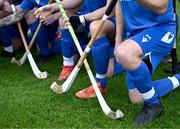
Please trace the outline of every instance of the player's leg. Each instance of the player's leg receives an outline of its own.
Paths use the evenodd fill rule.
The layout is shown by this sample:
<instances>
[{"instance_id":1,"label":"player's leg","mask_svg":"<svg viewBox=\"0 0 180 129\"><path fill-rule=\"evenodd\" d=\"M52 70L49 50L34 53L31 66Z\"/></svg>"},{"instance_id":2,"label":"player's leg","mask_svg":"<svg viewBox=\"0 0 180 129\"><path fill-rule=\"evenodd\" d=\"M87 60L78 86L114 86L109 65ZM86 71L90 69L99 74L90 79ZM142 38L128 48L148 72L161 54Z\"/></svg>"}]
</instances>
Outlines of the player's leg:
<instances>
[{"instance_id":1,"label":"player's leg","mask_svg":"<svg viewBox=\"0 0 180 129\"><path fill-rule=\"evenodd\" d=\"M5 27L0 27L0 31L1 35L0 36L0 40L3 44L4 45L4 49L0 54L1 58L6 57L11 57L15 56L14 50L13 49L12 40L14 31L16 31L15 27L13 26L7 26Z\"/></svg>"},{"instance_id":2,"label":"player's leg","mask_svg":"<svg viewBox=\"0 0 180 129\"><path fill-rule=\"evenodd\" d=\"M61 29L61 33L62 39L61 37L61 42L63 61L63 68L60 73L58 77L59 82L60 81L62 81L66 80L72 71L75 65L75 59L77 58L75 58L77 51L75 44L69 31L65 25L64 21L63 23L63 18L60 18L59 20L59 24ZM82 32L76 32L77 37L80 44L82 44L86 35L87 35L88 31L86 27L87 26L83 26L82 28Z\"/></svg>"},{"instance_id":3,"label":"player's leg","mask_svg":"<svg viewBox=\"0 0 180 129\"><path fill-rule=\"evenodd\" d=\"M61 81L66 80L68 76L69 76L73 69L75 64L74 63L74 52L75 46L72 38L68 30L65 26L64 21L63 23L63 18L60 18L59 21L59 25L61 29L61 37L62 35L61 42L62 51L63 61L63 68L60 73L58 77L58 80Z\"/></svg>"},{"instance_id":4,"label":"player's leg","mask_svg":"<svg viewBox=\"0 0 180 129\"><path fill-rule=\"evenodd\" d=\"M173 90L180 86L180 74L177 74L171 77L169 77L162 79L153 81L152 84L158 97L160 97L164 96ZM130 101L135 104L142 103L143 103L143 98L141 94L133 84L132 85L129 83L132 83L132 81L129 81L127 85L128 85L128 92ZM128 79L127 80L128 82Z\"/></svg>"},{"instance_id":5,"label":"player's leg","mask_svg":"<svg viewBox=\"0 0 180 129\"><path fill-rule=\"evenodd\" d=\"M43 63L43 62L48 60L50 56L50 52L48 44L48 36L47 31L45 25L42 25L38 34L35 41L37 43L39 50L39 54L36 59L37 64L39 64ZM32 35L34 35L35 32L37 27L38 27L39 22L38 21L33 13L33 11L30 11L26 16L26 20L28 25L29 25Z\"/></svg>"},{"instance_id":6,"label":"player's leg","mask_svg":"<svg viewBox=\"0 0 180 129\"><path fill-rule=\"evenodd\" d=\"M110 57L113 55L112 46L109 41L108 36L111 38L113 38L115 33L115 27L113 23L109 20L105 22L105 24L100 33L95 41L95 42L92 48L92 53L94 61L94 63L96 74L96 80L99 88L102 93L107 93L107 71ZM95 92L92 86L92 85L80 91L75 94L76 97L83 99L86 99L97 96L96 95ZM99 23L98 19L97 21L93 21L90 25L90 31L92 35L95 31Z\"/></svg>"},{"instance_id":7,"label":"player's leg","mask_svg":"<svg viewBox=\"0 0 180 129\"><path fill-rule=\"evenodd\" d=\"M58 28L58 21L55 21L54 23L48 26L48 31L49 37L48 35L50 42L51 40L50 44L51 43L50 51L51 55L57 54L61 54L62 50L61 49L61 42L60 38L61 40L60 36L61 36L59 31Z\"/></svg>"},{"instance_id":8,"label":"player's leg","mask_svg":"<svg viewBox=\"0 0 180 129\"><path fill-rule=\"evenodd\" d=\"M142 111L139 115L135 120L135 124L141 124L149 122L156 118L160 113L162 109L162 107L158 98L158 95L155 90L151 79L151 74L147 66L143 60L141 60L142 55L150 52L152 60L155 54L156 55L166 55L170 50L172 46L174 38L174 28L170 28L166 27L162 27L152 28L145 31L127 40L119 45L115 51L117 60L121 64L127 69L128 75L130 79L141 94L143 98L144 104ZM167 38L170 36L167 43L163 42L163 38ZM146 41L141 39L146 38ZM158 31L161 30L161 33ZM145 112L148 111L149 113ZM156 34L159 33L159 35ZM143 117L144 119L141 118Z\"/></svg>"}]
</instances>

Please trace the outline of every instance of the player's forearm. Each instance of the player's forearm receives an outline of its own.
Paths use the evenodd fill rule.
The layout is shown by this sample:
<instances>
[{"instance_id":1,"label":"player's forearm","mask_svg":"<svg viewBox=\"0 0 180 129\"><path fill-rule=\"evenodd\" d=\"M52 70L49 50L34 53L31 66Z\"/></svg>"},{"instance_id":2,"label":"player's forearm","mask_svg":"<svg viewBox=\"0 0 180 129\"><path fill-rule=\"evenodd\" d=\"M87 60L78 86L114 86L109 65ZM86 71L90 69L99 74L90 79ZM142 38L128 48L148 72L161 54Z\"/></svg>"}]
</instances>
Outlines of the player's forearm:
<instances>
[{"instance_id":1,"label":"player's forearm","mask_svg":"<svg viewBox=\"0 0 180 129\"><path fill-rule=\"evenodd\" d=\"M1 19L11 14L11 13L3 11L0 11L0 19Z\"/></svg>"},{"instance_id":2,"label":"player's forearm","mask_svg":"<svg viewBox=\"0 0 180 129\"><path fill-rule=\"evenodd\" d=\"M84 16L86 20L86 21L91 22L92 21L101 19L105 12L110 2L110 0L107 0L107 2L106 6L103 7L98 9L95 11L84 15ZM114 15L114 11L112 11L111 15L108 17L113 17Z\"/></svg>"},{"instance_id":3,"label":"player's forearm","mask_svg":"<svg viewBox=\"0 0 180 129\"><path fill-rule=\"evenodd\" d=\"M100 19L100 17L101 19L105 11L105 10L104 6L103 8L101 8L91 13L85 14L84 16L87 22L88 21L89 22Z\"/></svg>"},{"instance_id":4,"label":"player's forearm","mask_svg":"<svg viewBox=\"0 0 180 129\"><path fill-rule=\"evenodd\" d=\"M149 9L158 14L162 14L165 13L166 9L167 11L168 4L168 0L138 0L139 3L143 5L143 6L148 8Z\"/></svg>"},{"instance_id":5,"label":"player's forearm","mask_svg":"<svg viewBox=\"0 0 180 129\"><path fill-rule=\"evenodd\" d=\"M27 12L27 11L22 10L21 8L17 7L16 10L17 8L17 12L10 15L2 19L0 19L0 27L4 26L11 25L19 21L24 17Z\"/></svg>"},{"instance_id":6,"label":"player's forearm","mask_svg":"<svg viewBox=\"0 0 180 129\"><path fill-rule=\"evenodd\" d=\"M119 1L118 0L115 11L116 23L116 40L118 40L118 43L122 42L123 33L124 29L124 20L121 9Z\"/></svg>"}]
</instances>

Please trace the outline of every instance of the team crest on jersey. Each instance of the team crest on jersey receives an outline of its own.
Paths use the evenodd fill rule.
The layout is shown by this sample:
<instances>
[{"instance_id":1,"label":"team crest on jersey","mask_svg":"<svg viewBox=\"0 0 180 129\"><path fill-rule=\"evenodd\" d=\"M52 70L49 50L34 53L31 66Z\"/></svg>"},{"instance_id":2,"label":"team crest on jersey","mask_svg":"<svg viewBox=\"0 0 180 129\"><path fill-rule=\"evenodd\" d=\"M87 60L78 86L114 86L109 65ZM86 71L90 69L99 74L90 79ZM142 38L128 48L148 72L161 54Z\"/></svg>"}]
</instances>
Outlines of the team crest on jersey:
<instances>
[{"instance_id":1,"label":"team crest on jersey","mask_svg":"<svg viewBox=\"0 0 180 129\"><path fill-rule=\"evenodd\" d=\"M143 36L142 41L143 43L146 42L150 41L152 38L147 34Z\"/></svg>"},{"instance_id":2,"label":"team crest on jersey","mask_svg":"<svg viewBox=\"0 0 180 129\"><path fill-rule=\"evenodd\" d=\"M167 32L163 37L161 40L163 42L170 44L173 40L175 36L173 33L169 32Z\"/></svg>"}]
</instances>

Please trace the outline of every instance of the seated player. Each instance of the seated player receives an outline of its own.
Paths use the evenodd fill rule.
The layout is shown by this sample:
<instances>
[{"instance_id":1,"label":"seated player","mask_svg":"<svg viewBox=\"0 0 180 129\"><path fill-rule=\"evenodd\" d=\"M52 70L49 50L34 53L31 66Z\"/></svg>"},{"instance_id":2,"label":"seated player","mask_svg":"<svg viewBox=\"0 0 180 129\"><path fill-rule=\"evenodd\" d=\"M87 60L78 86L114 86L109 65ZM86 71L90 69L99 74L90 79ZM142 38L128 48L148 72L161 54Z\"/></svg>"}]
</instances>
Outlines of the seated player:
<instances>
[{"instance_id":1,"label":"seated player","mask_svg":"<svg viewBox=\"0 0 180 129\"><path fill-rule=\"evenodd\" d=\"M151 122L159 116L162 111L162 106L159 100L158 92L156 91L151 78L151 74L155 69L163 57L168 54L172 47L174 43L175 37L175 32L176 24L174 20L174 14L172 0L158 0L160 1L152 0L139 0L137 1L120 1L120 5L117 6L116 17L117 23L116 34L115 55L118 62L120 64L126 69L126 73L130 83L137 89L142 96L144 104L142 110L138 116L134 121L134 125L140 125L145 124ZM127 40L123 41L122 36L123 29L122 25L125 25L126 30L128 35ZM151 61L151 65L147 67L146 63L141 59L145 55L149 55L149 60ZM179 76L175 76L170 78L175 86L176 87L180 80ZM171 85L171 90L172 88L172 83L169 81ZM162 82L158 84L159 86Z\"/></svg>"},{"instance_id":2,"label":"seated player","mask_svg":"<svg viewBox=\"0 0 180 129\"><path fill-rule=\"evenodd\" d=\"M78 32L76 31L76 33L81 44L89 31L90 29L91 34L94 32L95 28L94 26L100 21L94 22L92 22L92 21L100 19L105 11L107 4L108 6L109 0L107 2L106 0L96 1L97 4L95 6L94 1L89 0L85 0L83 4L83 10L79 11L75 16L70 17L70 22L72 23L74 30L76 30L80 28L82 32ZM63 18L60 18L60 27L62 30L61 29L62 38L61 42L62 46L63 64L64 66L58 78L58 80L62 81L67 79L73 69L75 64L74 60L74 56L76 49L76 48L69 32L65 26L63 20ZM56 11L58 9L56 4L51 4L53 5L48 5L44 7L39 8L35 13L40 19L44 19L44 14L48 15L48 13ZM72 6L68 8L77 8L78 6L84 1L80 0L78 1L74 1L70 4L68 4ZM105 24L110 27L107 28L111 30L115 29L114 25L109 21L108 20ZM100 38L99 42L105 41L108 39L107 38L103 33L101 37L105 37L101 39ZM62 3L64 9L68 9L65 3L66 1L64 0ZM105 29L104 29L104 33L110 33ZM109 37L113 39L113 35ZM84 27L80 27L81 25L84 25ZM100 45L100 43L98 43L96 44Z\"/></svg>"},{"instance_id":3,"label":"seated player","mask_svg":"<svg viewBox=\"0 0 180 129\"><path fill-rule=\"evenodd\" d=\"M48 60L51 54L50 49L48 45L48 41L51 41L52 43L52 45L55 41L56 32L58 27L58 21L57 22L52 24L48 23L47 25L49 26L43 25L42 25L38 35L35 42L36 42L39 48L39 54L37 58L36 57L36 61L38 64L43 63L43 62ZM3 26L13 24L21 20L28 12L36 7L40 7L47 4L48 2L48 0L42 0L38 1L34 0L25 0L19 5L15 6L16 10L16 13L12 14L11 15L0 20L0 26ZM26 19L32 33L33 35L35 31L39 23L39 22L36 18L33 11L26 16ZM9 11L10 12L12 13L11 7ZM9 6L11 5L7 5L5 6ZM58 19L58 18L56 19L57 21ZM55 15L57 15L56 13Z\"/></svg>"},{"instance_id":4,"label":"seated player","mask_svg":"<svg viewBox=\"0 0 180 129\"><path fill-rule=\"evenodd\" d=\"M22 41L21 41L19 33L16 25L12 25L8 26L0 27L0 33L1 33L0 37L0 41L3 45L4 46L4 50L0 53L0 58L7 57L11 57L15 56L15 54L14 50L18 49L22 45ZM8 9L4 7L6 6L4 5L9 4L9 1L6 1L2 0L0 2L0 19L1 19L11 14L11 13L6 10ZM27 26L25 22L26 21L22 21L23 27L23 29L26 33L27 31ZM18 4L20 2L16 0L17 1L13 1L14 4Z\"/></svg>"}]
</instances>

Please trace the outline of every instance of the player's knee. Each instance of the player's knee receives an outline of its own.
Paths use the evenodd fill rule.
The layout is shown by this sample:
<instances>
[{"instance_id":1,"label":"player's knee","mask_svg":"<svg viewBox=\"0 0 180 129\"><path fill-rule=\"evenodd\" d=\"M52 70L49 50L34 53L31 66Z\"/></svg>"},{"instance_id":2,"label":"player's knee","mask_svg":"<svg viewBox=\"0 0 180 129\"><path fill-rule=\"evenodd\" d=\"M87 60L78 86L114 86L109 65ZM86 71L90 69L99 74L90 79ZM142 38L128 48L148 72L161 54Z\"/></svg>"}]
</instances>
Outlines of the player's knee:
<instances>
[{"instance_id":1,"label":"player's knee","mask_svg":"<svg viewBox=\"0 0 180 129\"><path fill-rule=\"evenodd\" d=\"M35 22L36 20L37 22L37 19L34 14L34 11L32 10L28 12L25 17L26 18L27 24L31 24Z\"/></svg>"},{"instance_id":2,"label":"player's knee","mask_svg":"<svg viewBox=\"0 0 180 129\"><path fill-rule=\"evenodd\" d=\"M91 35L96 31L99 25L99 21L93 21L90 25L90 27L89 27ZM104 30L102 28L98 35L98 37L102 37L104 34Z\"/></svg>"},{"instance_id":3,"label":"player's knee","mask_svg":"<svg viewBox=\"0 0 180 129\"><path fill-rule=\"evenodd\" d=\"M115 49L114 54L116 58L118 63L121 64L125 64L122 62L129 62L131 57L129 53L127 52L125 48L121 47L121 45L120 45Z\"/></svg>"},{"instance_id":4,"label":"player's knee","mask_svg":"<svg viewBox=\"0 0 180 129\"><path fill-rule=\"evenodd\" d=\"M140 59L140 53L135 47L131 46L131 44L126 43L122 43L118 46L117 46L114 52L114 54L118 63L120 64L125 68L130 69L134 67L138 62Z\"/></svg>"},{"instance_id":5,"label":"player's knee","mask_svg":"<svg viewBox=\"0 0 180 129\"><path fill-rule=\"evenodd\" d=\"M98 24L97 21L93 21L90 25L89 29L90 27L90 33L93 34L97 28L98 25L96 24Z\"/></svg>"}]
</instances>

